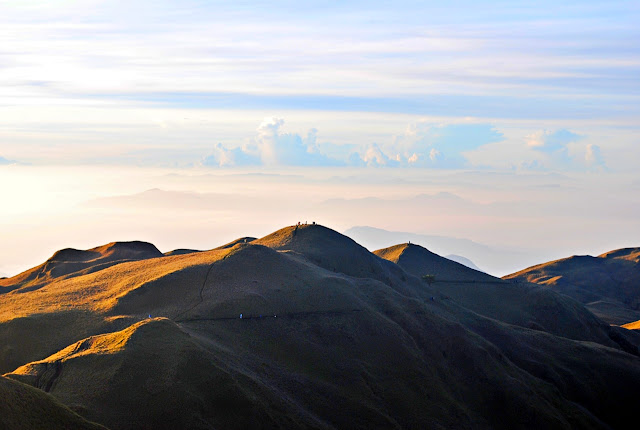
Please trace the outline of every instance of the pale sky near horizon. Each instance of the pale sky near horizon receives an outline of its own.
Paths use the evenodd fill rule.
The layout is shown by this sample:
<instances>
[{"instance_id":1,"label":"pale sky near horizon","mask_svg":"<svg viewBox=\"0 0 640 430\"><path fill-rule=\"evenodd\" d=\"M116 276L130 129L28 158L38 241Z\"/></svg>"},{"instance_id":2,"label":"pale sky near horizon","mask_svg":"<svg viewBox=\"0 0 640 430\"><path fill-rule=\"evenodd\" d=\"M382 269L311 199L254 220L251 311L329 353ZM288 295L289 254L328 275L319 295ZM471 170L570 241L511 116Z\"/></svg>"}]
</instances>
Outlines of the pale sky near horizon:
<instances>
[{"instance_id":1,"label":"pale sky near horizon","mask_svg":"<svg viewBox=\"0 0 640 430\"><path fill-rule=\"evenodd\" d=\"M597 253L613 247L640 246L640 196L640 4L636 1L493 1L299 2L287 1L0 1L0 202L0 277L39 263L64 246L91 247L110 240L153 240L160 248L217 246L233 235L263 235L303 217L320 216L339 231L356 225L468 238L494 246L537 250L553 259L568 253ZM164 207L143 193L159 187Z\"/></svg>"}]
</instances>

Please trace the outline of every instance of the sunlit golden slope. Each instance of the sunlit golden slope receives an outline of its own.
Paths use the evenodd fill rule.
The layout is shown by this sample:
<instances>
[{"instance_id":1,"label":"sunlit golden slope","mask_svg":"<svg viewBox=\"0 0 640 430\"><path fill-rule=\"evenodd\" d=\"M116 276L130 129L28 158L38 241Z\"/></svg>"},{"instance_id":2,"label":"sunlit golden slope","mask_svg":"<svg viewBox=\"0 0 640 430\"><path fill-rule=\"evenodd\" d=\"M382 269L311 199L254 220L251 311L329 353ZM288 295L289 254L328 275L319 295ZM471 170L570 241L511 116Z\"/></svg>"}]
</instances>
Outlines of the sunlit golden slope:
<instances>
[{"instance_id":1,"label":"sunlit golden slope","mask_svg":"<svg viewBox=\"0 0 640 430\"><path fill-rule=\"evenodd\" d=\"M86 250L67 248L56 252L51 258L41 265L28 270L11 278L0 279L0 293L24 287L36 288L46 284L56 279L82 275L104 269L113 265L124 262L140 260L162 256L163 255L154 245L144 242L135 241L131 242L116 242Z\"/></svg>"},{"instance_id":2,"label":"sunlit golden slope","mask_svg":"<svg viewBox=\"0 0 640 430\"><path fill-rule=\"evenodd\" d=\"M540 284L572 297L579 301L608 323L620 325L640 319L640 248L626 248L608 252L596 257L588 256L574 256L534 266L504 277L508 279Z\"/></svg>"},{"instance_id":3,"label":"sunlit golden slope","mask_svg":"<svg viewBox=\"0 0 640 430\"><path fill-rule=\"evenodd\" d=\"M632 322L624 325L621 327L623 327L630 330L640 330L640 320L638 321Z\"/></svg>"},{"instance_id":4,"label":"sunlit golden slope","mask_svg":"<svg viewBox=\"0 0 640 430\"><path fill-rule=\"evenodd\" d=\"M118 305L119 300L136 290L147 287L151 283L163 279L177 288L184 284L185 288L176 296L180 303L163 303L177 309L197 297L210 265L227 254L229 250L212 251L123 263L95 272L70 278L54 279L29 295L17 290L0 295L0 321L6 320L26 315L56 312L67 310L80 310L106 312ZM156 295L161 296L161 288L157 288Z\"/></svg>"},{"instance_id":5,"label":"sunlit golden slope","mask_svg":"<svg viewBox=\"0 0 640 430\"><path fill-rule=\"evenodd\" d=\"M122 263L97 272L65 279L56 279L36 290L24 292L20 289L0 295L0 373L12 370L16 365L43 358L77 340L91 335L120 329L151 314L174 317L200 302L200 293L212 263L222 258L229 250L222 250ZM120 316L120 308L125 308L128 314Z\"/></svg>"}]
</instances>

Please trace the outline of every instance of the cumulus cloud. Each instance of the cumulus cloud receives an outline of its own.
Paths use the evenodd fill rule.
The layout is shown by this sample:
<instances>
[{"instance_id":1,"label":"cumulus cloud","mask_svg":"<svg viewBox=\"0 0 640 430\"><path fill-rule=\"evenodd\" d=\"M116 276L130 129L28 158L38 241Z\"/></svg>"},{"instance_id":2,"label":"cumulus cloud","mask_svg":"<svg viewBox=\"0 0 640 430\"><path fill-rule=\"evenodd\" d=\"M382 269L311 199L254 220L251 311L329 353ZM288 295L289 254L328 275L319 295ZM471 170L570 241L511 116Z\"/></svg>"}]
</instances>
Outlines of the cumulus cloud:
<instances>
[{"instance_id":1,"label":"cumulus cloud","mask_svg":"<svg viewBox=\"0 0 640 430\"><path fill-rule=\"evenodd\" d=\"M201 161L201 165L223 167L260 165L269 166L336 166L346 164L322 153L317 142L317 129L310 129L304 138L295 133L285 133L281 130L284 124L284 120L279 118L270 118L264 120L256 130L256 136L249 142L241 147L229 148L219 142L210 153Z\"/></svg>"},{"instance_id":2,"label":"cumulus cloud","mask_svg":"<svg viewBox=\"0 0 640 430\"><path fill-rule=\"evenodd\" d=\"M395 137L391 143L384 145L370 144L361 151L361 156L367 165L400 167L401 166L448 168L457 168L465 166L469 163L465 154L489 143L497 142L503 139L502 134L489 124L431 124L423 122L409 124L404 133Z\"/></svg>"},{"instance_id":3,"label":"cumulus cloud","mask_svg":"<svg viewBox=\"0 0 640 430\"><path fill-rule=\"evenodd\" d=\"M522 167L537 170L549 168L553 168L590 169L607 168L599 146L592 143L585 144L580 142L586 137L565 129L561 129L553 132L546 130L539 130L525 136L526 145L541 156L532 162L527 164L522 164Z\"/></svg>"},{"instance_id":4,"label":"cumulus cloud","mask_svg":"<svg viewBox=\"0 0 640 430\"><path fill-rule=\"evenodd\" d=\"M221 143L216 144L211 152L201 160L201 165L207 166L224 167L247 166L260 164L260 159L258 156L249 153L245 150L239 147L228 149L223 146Z\"/></svg>"},{"instance_id":5,"label":"cumulus cloud","mask_svg":"<svg viewBox=\"0 0 640 430\"><path fill-rule=\"evenodd\" d=\"M398 160L390 158L389 156L384 153L378 144L372 143L366 147L364 152L361 156L362 163L358 163L359 165L363 164L370 167L397 167L399 164Z\"/></svg>"},{"instance_id":6,"label":"cumulus cloud","mask_svg":"<svg viewBox=\"0 0 640 430\"><path fill-rule=\"evenodd\" d=\"M393 137L388 143L368 143L360 145L349 144L337 145L326 142L318 143L316 128L310 129L304 137L298 134L283 132L284 120L280 118L267 118L257 128L255 137L240 147L229 147L221 143L216 144L208 155L201 160L200 165L222 167L261 165L266 166L337 166L346 165L356 167L415 167L460 168L469 164L465 154L487 144L503 140L503 136L491 124L430 124L423 122L410 124L404 133Z\"/></svg>"},{"instance_id":7,"label":"cumulus cloud","mask_svg":"<svg viewBox=\"0 0 640 430\"><path fill-rule=\"evenodd\" d=\"M566 151L569 144L580 140L584 137L565 129L554 131L553 133L546 130L539 130L526 136L526 142L529 147L538 151L549 153L554 153L560 151Z\"/></svg>"}]
</instances>

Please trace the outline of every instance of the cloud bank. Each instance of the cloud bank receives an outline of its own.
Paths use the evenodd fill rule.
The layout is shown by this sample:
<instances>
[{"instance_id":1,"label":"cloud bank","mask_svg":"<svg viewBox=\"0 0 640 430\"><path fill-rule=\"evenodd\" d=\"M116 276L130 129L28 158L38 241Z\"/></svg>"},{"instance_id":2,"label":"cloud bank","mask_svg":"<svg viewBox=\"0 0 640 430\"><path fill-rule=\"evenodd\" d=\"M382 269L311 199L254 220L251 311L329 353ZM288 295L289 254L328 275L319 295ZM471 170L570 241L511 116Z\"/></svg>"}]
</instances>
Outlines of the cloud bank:
<instances>
[{"instance_id":1,"label":"cloud bank","mask_svg":"<svg viewBox=\"0 0 640 430\"><path fill-rule=\"evenodd\" d=\"M295 133L285 133L280 130L284 124L284 120L279 118L270 118L263 121L257 129L257 134L251 141L241 147L229 148L221 143L216 144L213 151L202 159L200 164L204 166L223 167L235 167L260 165L265 166L341 166L346 164L321 153L316 143L317 129L310 129L305 138Z\"/></svg>"},{"instance_id":2,"label":"cloud bank","mask_svg":"<svg viewBox=\"0 0 640 430\"><path fill-rule=\"evenodd\" d=\"M284 120L279 118L270 118L264 120L257 129L254 137L241 146L231 147L218 142L209 154L200 160L200 165L214 167L271 166L311 166L315 167L336 166L369 167L461 168L470 166L465 154L487 144L502 140L504 135L489 124L430 124L422 122L410 124L403 134L395 136L387 143L371 143L344 145L335 145L325 142L321 143L317 142L317 129L311 128L304 137L296 133L283 133Z\"/></svg>"},{"instance_id":3,"label":"cloud bank","mask_svg":"<svg viewBox=\"0 0 640 430\"><path fill-rule=\"evenodd\" d=\"M608 170L600 146L587 141L587 136L565 129L550 131L543 129L524 135L524 147L521 138L509 139L491 123L467 123L437 124L421 121L410 123L403 133L390 137L388 142L350 143L339 145L328 142L318 142L318 131L314 128L309 129L305 136L283 131L285 120L276 117L265 119L256 130L255 135L240 146L229 146L223 143L217 143L210 152L200 160L199 165L211 167L283 166L316 167L337 166L383 168L473 169L499 168L505 157L512 158L511 165L523 170ZM490 154L480 162L472 157L478 150ZM505 153L505 146L522 149Z\"/></svg>"}]
</instances>

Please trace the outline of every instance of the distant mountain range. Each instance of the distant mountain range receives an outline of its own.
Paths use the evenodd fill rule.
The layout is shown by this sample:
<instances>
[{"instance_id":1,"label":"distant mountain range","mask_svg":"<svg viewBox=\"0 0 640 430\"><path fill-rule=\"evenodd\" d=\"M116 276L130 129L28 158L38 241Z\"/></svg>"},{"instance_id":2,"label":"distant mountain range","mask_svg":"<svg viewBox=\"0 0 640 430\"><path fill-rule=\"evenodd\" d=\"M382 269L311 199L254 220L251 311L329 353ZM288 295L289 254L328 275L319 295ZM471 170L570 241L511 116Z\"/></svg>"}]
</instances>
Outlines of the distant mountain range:
<instances>
[{"instance_id":1,"label":"distant mountain range","mask_svg":"<svg viewBox=\"0 0 640 430\"><path fill-rule=\"evenodd\" d=\"M471 260L462 256L453 254L449 254L444 257L448 259L459 263L465 266L473 269L482 272L482 269L478 268Z\"/></svg>"},{"instance_id":2,"label":"distant mountain range","mask_svg":"<svg viewBox=\"0 0 640 430\"><path fill-rule=\"evenodd\" d=\"M533 274L500 279L445 258L409 240L371 252L348 237L321 225L288 226L261 238L244 237L207 251L179 250L162 255L151 243L117 242L87 250L64 249L42 264L0 283L0 428L221 429L466 428L623 429L636 419L635 396L640 385L640 333L608 324L575 300ZM608 277L633 280L638 271L635 252L615 252L602 256ZM573 259L577 271L583 260Z\"/></svg>"}]
</instances>

